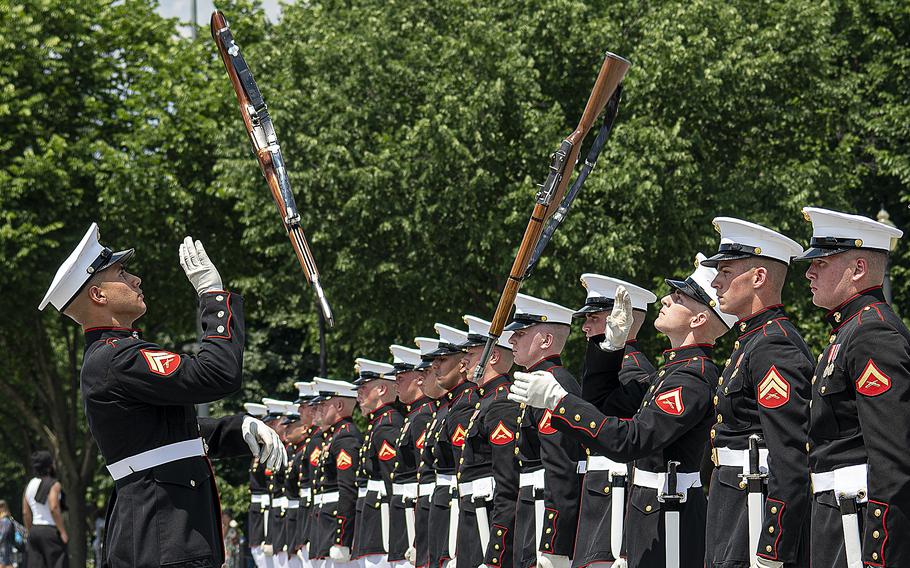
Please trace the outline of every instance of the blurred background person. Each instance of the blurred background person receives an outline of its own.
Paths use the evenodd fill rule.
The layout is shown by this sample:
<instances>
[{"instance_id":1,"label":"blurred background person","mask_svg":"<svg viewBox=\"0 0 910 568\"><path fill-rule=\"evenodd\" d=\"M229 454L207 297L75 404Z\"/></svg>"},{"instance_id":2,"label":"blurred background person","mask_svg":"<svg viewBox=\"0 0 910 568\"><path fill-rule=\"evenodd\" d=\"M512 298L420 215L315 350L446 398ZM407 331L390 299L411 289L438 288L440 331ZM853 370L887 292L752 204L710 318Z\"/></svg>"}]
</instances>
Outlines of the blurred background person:
<instances>
[{"instance_id":1,"label":"blurred background person","mask_svg":"<svg viewBox=\"0 0 910 568\"><path fill-rule=\"evenodd\" d=\"M0 500L0 568L12 568L13 562L13 546L15 539L15 525L6 500Z\"/></svg>"},{"instance_id":2,"label":"blurred background person","mask_svg":"<svg viewBox=\"0 0 910 568\"><path fill-rule=\"evenodd\" d=\"M68 538L63 519L64 497L62 486L56 478L53 459L49 451L38 451L32 454L32 467L35 477L30 480L23 495L23 515L25 526L28 532L28 568L68 568L67 546Z\"/></svg>"}]
</instances>

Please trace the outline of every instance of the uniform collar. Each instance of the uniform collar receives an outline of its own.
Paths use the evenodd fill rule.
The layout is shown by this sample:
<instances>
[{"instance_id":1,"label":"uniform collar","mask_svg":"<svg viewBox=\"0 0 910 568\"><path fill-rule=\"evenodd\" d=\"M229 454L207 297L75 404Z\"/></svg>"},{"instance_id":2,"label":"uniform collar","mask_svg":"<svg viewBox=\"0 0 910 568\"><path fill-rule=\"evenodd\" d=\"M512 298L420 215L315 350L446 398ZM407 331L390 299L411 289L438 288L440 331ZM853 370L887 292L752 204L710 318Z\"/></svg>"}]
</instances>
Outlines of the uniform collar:
<instances>
[{"instance_id":1,"label":"uniform collar","mask_svg":"<svg viewBox=\"0 0 910 568\"><path fill-rule=\"evenodd\" d=\"M353 419L350 417L342 417L334 424L327 430L332 433L337 432L341 430L346 426L353 423Z\"/></svg>"},{"instance_id":2,"label":"uniform collar","mask_svg":"<svg viewBox=\"0 0 910 568\"><path fill-rule=\"evenodd\" d=\"M435 401L425 395L420 398L406 407L409 416L417 412L425 406Z\"/></svg>"},{"instance_id":3,"label":"uniform collar","mask_svg":"<svg viewBox=\"0 0 910 568\"><path fill-rule=\"evenodd\" d=\"M665 350L662 355L664 360L664 366L667 366L698 357L703 357L710 358L713 351L713 345L705 344L690 344L671 349Z\"/></svg>"},{"instance_id":4,"label":"uniform collar","mask_svg":"<svg viewBox=\"0 0 910 568\"><path fill-rule=\"evenodd\" d=\"M486 397L496 392L499 387L505 385L509 384L509 375L502 374L495 377L488 382L478 388L478 394L482 397Z\"/></svg>"},{"instance_id":5,"label":"uniform collar","mask_svg":"<svg viewBox=\"0 0 910 568\"><path fill-rule=\"evenodd\" d=\"M881 286L877 286L864 290L853 296L826 314L825 319L832 328L838 327L843 323L854 316L867 306L872 304L885 302L883 291Z\"/></svg>"},{"instance_id":6,"label":"uniform collar","mask_svg":"<svg viewBox=\"0 0 910 568\"><path fill-rule=\"evenodd\" d=\"M371 413L369 413L369 420L374 423L390 413L395 409L393 402L389 402L384 404Z\"/></svg>"},{"instance_id":7,"label":"uniform collar","mask_svg":"<svg viewBox=\"0 0 910 568\"><path fill-rule=\"evenodd\" d=\"M452 404L460 398L464 394L469 391L474 389L477 386L469 381L465 381L460 383L447 392L445 396L445 400Z\"/></svg>"},{"instance_id":8,"label":"uniform collar","mask_svg":"<svg viewBox=\"0 0 910 568\"><path fill-rule=\"evenodd\" d=\"M762 327L773 320L787 317L782 304L769 306L746 317L741 319L734 325L734 329L739 333L741 338Z\"/></svg>"},{"instance_id":9,"label":"uniform collar","mask_svg":"<svg viewBox=\"0 0 910 568\"><path fill-rule=\"evenodd\" d=\"M545 358L541 360L527 368L527 372L531 372L539 370L546 370L552 367L557 366L562 366L561 359L559 354L555 354Z\"/></svg>"},{"instance_id":10,"label":"uniform collar","mask_svg":"<svg viewBox=\"0 0 910 568\"><path fill-rule=\"evenodd\" d=\"M116 327L104 326L102 327L95 327L84 330L85 338L85 344L88 345L100 340L115 339L121 339L130 337L138 339L141 334L141 330L132 328Z\"/></svg>"},{"instance_id":11,"label":"uniform collar","mask_svg":"<svg viewBox=\"0 0 910 568\"><path fill-rule=\"evenodd\" d=\"M636 339L631 339L626 341L625 346L624 353L627 355L631 353L637 353L641 350L638 347L638 343Z\"/></svg>"}]
</instances>

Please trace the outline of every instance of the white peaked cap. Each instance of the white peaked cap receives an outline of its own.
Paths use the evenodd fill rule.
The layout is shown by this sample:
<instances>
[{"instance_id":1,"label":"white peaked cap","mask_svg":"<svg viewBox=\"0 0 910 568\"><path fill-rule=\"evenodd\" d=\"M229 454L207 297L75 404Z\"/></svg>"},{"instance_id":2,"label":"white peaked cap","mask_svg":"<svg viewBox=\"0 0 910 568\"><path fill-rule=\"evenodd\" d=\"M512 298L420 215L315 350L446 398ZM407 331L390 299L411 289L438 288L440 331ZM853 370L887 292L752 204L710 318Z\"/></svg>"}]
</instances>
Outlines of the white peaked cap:
<instances>
[{"instance_id":1,"label":"white peaked cap","mask_svg":"<svg viewBox=\"0 0 910 568\"><path fill-rule=\"evenodd\" d=\"M575 316L580 316L590 312L604 311L612 308L618 286L624 286L630 295L633 309L647 311L649 305L657 300L656 295L646 289L619 279L592 273L584 273L580 278L582 285L587 291L585 306L576 312Z\"/></svg>"},{"instance_id":2,"label":"white peaked cap","mask_svg":"<svg viewBox=\"0 0 910 568\"><path fill-rule=\"evenodd\" d=\"M266 405L252 402L244 403L244 407L247 413L253 416L258 417L265 416L268 412Z\"/></svg>"},{"instance_id":3,"label":"white peaked cap","mask_svg":"<svg viewBox=\"0 0 910 568\"><path fill-rule=\"evenodd\" d=\"M518 293L515 302L515 312L512 322L505 329L513 331L541 323L561 324L570 325L573 317L574 311L558 304L523 294Z\"/></svg>"},{"instance_id":4,"label":"white peaked cap","mask_svg":"<svg viewBox=\"0 0 910 568\"><path fill-rule=\"evenodd\" d=\"M447 344L457 346L466 341L468 336L467 332L455 328L441 323L434 324L434 328L439 336L439 340L441 344Z\"/></svg>"},{"instance_id":5,"label":"white peaked cap","mask_svg":"<svg viewBox=\"0 0 910 568\"><path fill-rule=\"evenodd\" d=\"M415 343L418 347L422 357L428 357L433 352L437 350L439 345L439 340L435 338L421 337L415 338Z\"/></svg>"},{"instance_id":6,"label":"white peaked cap","mask_svg":"<svg viewBox=\"0 0 910 568\"><path fill-rule=\"evenodd\" d=\"M468 342L472 345L482 345L486 343L486 339L489 337L489 333L491 322L472 315L465 315L463 319L468 328ZM508 341L513 332L504 330L497 340L497 345L511 351L512 347Z\"/></svg>"},{"instance_id":7,"label":"white peaked cap","mask_svg":"<svg viewBox=\"0 0 910 568\"><path fill-rule=\"evenodd\" d=\"M393 363L396 365L406 365L415 366L421 363L421 352L419 349L415 349L396 344L390 346L390 351L393 356Z\"/></svg>"},{"instance_id":8,"label":"white peaked cap","mask_svg":"<svg viewBox=\"0 0 910 568\"><path fill-rule=\"evenodd\" d=\"M683 281L670 279L665 281L673 288L702 303L711 308L722 320L729 330L739 320L735 314L728 314L721 312L716 290L710 286L717 273L716 269L702 264L706 259L704 254L698 253L695 260L695 271Z\"/></svg>"},{"instance_id":9,"label":"white peaked cap","mask_svg":"<svg viewBox=\"0 0 910 568\"><path fill-rule=\"evenodd\" d=\"M284 407L282 414L286 416L299 416L299 407L298 403L294 402L285 402Z\"/></svg>"},{"instance_id":10,"label":"white peaked cap","mask_svg":"<svg viewBox=\"0 0 910 568\"><path fill-rule=\"evenodd\" d=\"M275 414L284 415L289 405L294 405L296 411L296 404L289 401L270 398L263 398L262 403L266 406L268 414Z\"/></svg>"},{"instance_id":11,"label":"white peaked cap","mask_svg":"<svg viewBox=\"0 0 910 568\"><path fill-rule=\"evenodd\" d=\"M97 223L93 222L75 249L59 267L52 282L37 309L43 310L49 302L61 312L83 287L92 275L118 262L125 262L132 257L134 249L115 252L99 243L99 229Z\"/></svg>"},{"instance_id":12,"label":"white peaked cap","mask_svg":"<svg viewBox=\"0 0 910 568\"><path fill-rule=\"evenodd\" d=\"M716 217L713 221L714 228L720 233L721 237L718 253L706 260L706 266L716 267L718 262L725 260L733 260L750 256L766 257L789 264L792 258L797 257L803 253L803 248L795 241L784 235L755 223L728 217Z\"/></svg>"},{"instance_id":13,"label":"white peaked cap","mask_svg":"<svg viewBox=\"0 0 910 568\"><path fill-rule=\"evenodd\" d=\"M357 396L356 386L347 381L335 380L319 377L315 377L314 381L319 392L327 392L334 396L354 398Z\"/></svg>"},{"instance_id":14,"label":"white peaked cap","mask_svg":"<svg viewBox=\"0 0 910 568\"><path fill-rule=\"evenodd\" d=\"M392 365L387 363L379 362L363 358L357 358L355 361L357 372L362 375L371 373L376 375L380 375L388 373L395 369Z\"/></svg>"},{"instance_id":15,"label":"white peaked cap","mask_svg":"<svg viewBox=\"0 0 910 568\"><path fill-rule=\"evenodd\" d=\"M294 385L298 390L298 398L310 397L318 396L318 390L316 387L315 382L295 382Z\"/></svg>"},{"instance_id":16,"label":"white peaked cap","mask_svg":"<svg viewBox=\"0 0 910 568\"><path fill-rule=\"evenodd\" d=\"M799 260L807 260L853 249L870 249L888 252L892 249L892 241L902 237L904 231L866 217L813 207L804 207L803 216L813 224L813 232L809 248Z\"/></svg>"}]
</instances>

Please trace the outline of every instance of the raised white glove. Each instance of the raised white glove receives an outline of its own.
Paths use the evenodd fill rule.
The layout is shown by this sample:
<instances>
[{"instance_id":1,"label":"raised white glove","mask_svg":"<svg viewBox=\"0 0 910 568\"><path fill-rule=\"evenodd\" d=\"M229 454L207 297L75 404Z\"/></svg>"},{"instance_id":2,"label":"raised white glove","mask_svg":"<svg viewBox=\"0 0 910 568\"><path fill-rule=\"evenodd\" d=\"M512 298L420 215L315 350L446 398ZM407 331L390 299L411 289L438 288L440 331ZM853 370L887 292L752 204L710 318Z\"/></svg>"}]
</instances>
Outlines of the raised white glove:
<instances>
[{"instance_id":1,"label":"raised white glove","mask_svg":"<svg viewBox=\"0 0 910 568\"><path fill-rule=\"evenodd\" d=\"M567 393L560 385L552 373L545 371L537 371L530 373L515 371L514 380L508 398L514 402L523 403L536 408L545 408L554 409L558 403Z\"/></svg>"},{"instance_id":2,"label":"raised white glove","mask_svg":"<svg viewBox=\"0 0 910 568\"><path fill-rule=\"evenodd\" d=\"M264 465L267 470L278 471L287 466L287 455L283 444L278 434L261 421L251 416L245 416L242 423L242 435L244 440L248 445L253 455L258 457L259 463Z\"/></svg>"},{"instance_id":3,"label":"raised white glove","mask_svg":"<svg viewBox=\"0 0 910 568\"><path fill-rule=\"evenodd\" d=\"M628 564L626 559L621 557L620 558L615 560L612 565L612 568L628 568Z\"/></svg>"},{"instance_id":4,"label":"raised white glove","mask_svg":"<svg viewBox=\"0 0 910 568\"><path fill-rule=\"evenodd\" d=\"M187 276L199 295L211 290L224 290L220 274L210 260L200 240L193 241L192 237L187 236L179 248L179 261Z\"/></svg>"},{"instance_id":5,"label":"raised white glove","mask_svg":"<svg viewBox=\"0 0 910 568\"><path fill-rule=\"evenodd\" d=\"M337 545L332 545L328 554L333 561L342 563L351 561L351 555L350 548L346 546Z\"/></svg>"},{"instance_id":6,"label":"raised white glove","mask_svg":"<svg viewBox=\"0 0 910 568\"><path fill-rule=\"evenodd\" d=\"M416 549L413 545L405 551L404 556L405 560L406 560L413 565L416 566Z\"/></svg>"},{"instance_id":7,"label":"raised white glove","mask_svg":"<svg viewBox=\"0 0 910 568\"><path fill-rule=\"evenodd\" d=\"M757 556L755 561L752 565L752 568L782 568L785 564L782 562L776 561L763 558L764 557Z\"/></svg>"},{"instance_id":8,"label":"raised white glove","mask_svg":"<svg viewBox=\"0 0 910 568\"><path fill-rule=\"evenodd\" d=\"M273 545L271 544L263 544L261 548L264 555L269 557L273 556L274 552Z\"/></svg>"},{"instance_id":9,"label":"raised white glove","mask_svg":"<svg viewBox=\"0 0 910 568\"><path fill-rule=\"evenodd\" d=\"M538 557L537 568L571 568L571 561L568 556L551 554L542 552L538 552Z\"/></svg>"},{"instance_id":10,"label":"raised white glove","mask_svg":"<svg viewBox=\"0 0 910 568\"><path fill-rule=\"evenodd\" d=\"M631 298L628 292L624 286L618 286L614 298L614 304L610 316L606 319L605 326L605 337L604 341L600 343L600 348L605 351L615 351L623 349L630 333L633 322L633 312Z\"/></svg>"}]
</instances>

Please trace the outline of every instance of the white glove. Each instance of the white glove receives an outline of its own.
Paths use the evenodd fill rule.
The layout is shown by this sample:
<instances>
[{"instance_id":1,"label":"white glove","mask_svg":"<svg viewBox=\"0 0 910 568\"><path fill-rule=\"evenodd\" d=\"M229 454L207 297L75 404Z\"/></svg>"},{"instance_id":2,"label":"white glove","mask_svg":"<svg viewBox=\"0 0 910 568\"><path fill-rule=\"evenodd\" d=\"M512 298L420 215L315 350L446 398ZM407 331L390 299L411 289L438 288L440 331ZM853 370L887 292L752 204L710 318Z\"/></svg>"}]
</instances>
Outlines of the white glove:
<instances>
[{"instance_id":1,"label":"white glove","mask_svg":"<svg viewBox=\"0 0 910 568\"><path fill-rule=\"evenodd\" d=\"M633 322L633 315L631 298L628 292L624 286L618 286L614 298L614 304L610 316L606 319L605 326L605 337L604 341L600 343L600 348L605 351L615 351L623 349L630 333Z\"/></svg>"},{"instance_id":2,"label":"white glove","mask_svg":"<svg viewBox=\"0 0 910 568\"><path fill-rule=\"evenodd\" d=\"M538 552L537 564L537 568L571 568L571 561L568 556L550 554L542 552Z\"/></svg>"},{"instance_id":3,"label":"white glove","mask_svg":"<svg viewBox=\"0 0 910 568\"><path fill-rule=\"evenodd\" d=\"M782 562L766 559L762 557L758 556L755 561L752 565L752 568L782 568L785 564Z\"/></svg>"},{"instance_id":4,"label":"white glove","mask_svg":"<svg viewBox=\"0 0 910 568\"><path fill-rule=\"evenodd\" d=\"M258 457L259 463L264 465L267 470L278 471L287 466L287 455L283 444L278 434L261 421L250 416L245 416L242 423L242 435L244 440L248 445L253 455Z\"/></svg>"},{"instance_id":5,"label":"white glove","mask_svg":"<svg viewBox=\"0 0 910 568\"><path fill-rule=\"evenodd\" d=\"M451 558L446 564L445 568L456 568L457 561L455 558Z\"/></svg>"},{"instance_id":6,"label":"white glove","mask_svg":"<svg viewBox=\"0 0 910 568\"><path fill-rule=\"evenodd\" d=\"M406 560L413 565L416 566L416 549L413 545L405 551L404 556L405 560Z\"/></svg>"},{"instance_id":7,"label":"white glove","mask_svg":"<svg viewBox=\"0 0 910 568\"><path fill-rule=\"evenodd\" d=\"M273 545L269 544L263 544L261 548L264 555L269 557L273 556L274 552Z\"/></svg>"},{"instance_id":8,"label":"white glove","mask_svg":"<svg viewBox=\"0 0 910 568\"><path fill-rule=\"evenodd\" d=\"M508 397L512 401L529 405L536 408L548 408L552 410L567 393L560 385L551 372L543 371L537 371L530 373L515 371L514 376L514 381Z\"/></svg>"},{"instance_id":9,"label":"white glove","mask_svg":"<svg viewBox=\"0 0 910 568\"><path fill-rule=\"evenodd\" d=\"M224 290L220 274L210 260L200 240L193 241L192 237L187 236L179 248L179 261L187 276L199 295L211 290Z\"/></svg>"},{"instance_id":10,"label":"white glove","mask_svg":"<svg viewBox=\"0 0 910 568\"><path fill-rule=\"evenodd\" d=\"M612 565L612 568L628 568L628 564L626 559L621 557L620 558L615 560Z\"/></svg>"},{"instance_id":11,"label":"white glove","mask_svg":"<svg viewBox=\"0 0 910 568\"><path fill-rule=\"evenodd\" d=\"M349 547L345 546L338 545L334 545L330 547L329 556L333 561L343 563L351 561L351 552Z\"/></svg>"}]
</instances>

